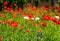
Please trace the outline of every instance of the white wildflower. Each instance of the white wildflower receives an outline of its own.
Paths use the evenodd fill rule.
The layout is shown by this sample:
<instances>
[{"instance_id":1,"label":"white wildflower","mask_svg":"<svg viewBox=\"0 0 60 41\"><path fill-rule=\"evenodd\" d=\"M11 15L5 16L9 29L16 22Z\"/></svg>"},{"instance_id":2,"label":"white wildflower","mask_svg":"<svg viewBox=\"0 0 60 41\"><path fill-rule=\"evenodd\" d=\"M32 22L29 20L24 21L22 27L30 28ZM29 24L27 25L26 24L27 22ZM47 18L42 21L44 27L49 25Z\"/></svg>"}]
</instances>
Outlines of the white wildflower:
<instances>
[{"instance_id":1,"label":"white wildflower","mask_svg":"<svg viewBox=\"0 0 60 41\"><path fill-rule=\"evenodd\" d=\"M31 18L31 20L34 20L34 18Z\"/></svg>"},{"instance_id":2,"label":"white wildflower","mask_svg":"<svg viewBox=\"0 0 60 41\"><path fill-rule=\"evenodd\" d=\"M28 16L24 16L24 19L29 19L29 17Z\"/></svg>"},{"instance_id":3,"label":"white wildflower","mask_svg":"<svg viewBox=\"0 0 60 41\"><path fill-rule=\"evenodd\" d=\"M39 20L41 18L37 17L36 16L35 20Z\"/></svg>"},{"instance_id":4,"label":"white wildflower","mask_svg":"<svg viewBox=\"0 0 60 41\"><path fill-rule=\"evenodd\" d=\"M58 19L59 19L59 16L54 16Z\"/></svg>"}]
</instances>

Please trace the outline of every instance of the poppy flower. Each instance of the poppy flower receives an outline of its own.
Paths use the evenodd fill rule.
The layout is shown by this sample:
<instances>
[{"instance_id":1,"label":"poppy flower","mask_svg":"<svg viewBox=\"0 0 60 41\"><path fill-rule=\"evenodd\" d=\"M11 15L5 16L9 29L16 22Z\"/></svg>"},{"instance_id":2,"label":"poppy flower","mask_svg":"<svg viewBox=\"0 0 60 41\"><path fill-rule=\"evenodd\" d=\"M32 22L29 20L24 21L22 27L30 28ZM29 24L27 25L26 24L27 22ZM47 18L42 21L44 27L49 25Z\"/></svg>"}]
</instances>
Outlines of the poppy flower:
<instances>
[{"instance_id":1,"label":"poppy flower","mask_svg":"<svg viewBox=\"0 0 60 41\"><path fill-rule=\"evenodd\" d=\"M0 23L4 22L2 21L4 20L0 20Z\"/></svg>"},{"instance_id":2,"label":"poppy flower","mask_svg":"<svg viewBox=\"0 0 60 41\"><path fill-rule=\"evenodd\" d=\"M8 2L6 1L5 0L4 5L8 5Z\"/></svg>"},{"instance_id":3,"label":"poppy flower","mask_svg":"<svg viewBox=\"0 0 60 41\"><path fill-rule=\"evenodd\" d=\"M4 24L8 24L10 22L6 21L5 20Z\"/></svg>"},{"instance_id":4,"label":"poppy flower","mask_svg":"<svg viewBox=\"0 0 60 41\"><path fill-rule=\"evenodd\" d=\"M12 4L15 6L16 6L16 4Z\"/></svg>"},{"instance_id":5,"label":"poppy flower","mask_svg":"<svg viewBox=\"0 0 60 41\"><path fill-rule=\"evenodd\" d=\"M60 21L57 21L56 24L59 25L60 25Z\"/></svg>"},{"instance_id":6,"label":"poppy flower","mask_svg":"<svg viewBox=\"0 0 60 41\"><path fill-rule=\"evenodd\" d=\"M42 18L45 20L50 20L51 18L51 16L50 15L46 15Z\"/></svg>"},{"instance_id":7,"label":"poppy flower","mask_svg":"<svg viewBox=\"0 0 60 41\"><path fill-rule=\"evenodd\" d=\"M46 27L48 25L44 22L43 21L42 26Z\"/></svg>"},{"instance_id":8,"label":"poppy flower","mask_svg":"<svg viewBox=\"0 0 60 41\"><path fill-rule=\"evenodd\" d=\"M19 12L20 11L15 10L14 14L17 15Z\"/></svg>"},{"instance_id":9,"label":"poppy flower","mask_svg":"<svg viewBox=\"0 0 60 41\"><path fill-rule=\"evenodd\" d=\"M28 5L28 7L32 5L30 3L26 4Z\"/></svg>"},{"instance_id":10,"label":"poppy flower","mask_svg":"<svg viewBox=\"0 0 60 41\"><path fill-rule=\"evenodd\" d=\"M4 39L2 38L4 37L0 36L0 40Z\"/></svg>"},{"instance_id":11,"label":"poppy flower","mask_svg":"<svg viewBox=\"0 0 60 41\"><path fill-rule=\"evenodd\" d=\"M49 9L53 9L55 7L53 6L49 6Z\"/></svg>"},{"instance_id":12,"label":"poppy flower","mask_svg":"<svg viewBox=\"0 0 60 41\"><path fill-rule=\"evenodd\" d=\"M28 14L28 17L31 18L29 19L34 18L33 14Z\"/></svg>"},{"instance_id":13,"label":"poppy flower","mask_svg":"<svg viewBox=\"0 0 60 41\"><path fill-rule=\"evenodd\" d=\"M44 9L47 11L50 9L46 8Z\"/></svg>"},{"instance_id":14,"label":"poppy flower","mask_svg":"<svg viewBox=\"0 0 60 41\"><path fill-rule=\"evenodd\" d=\"M4 15L0 13L0 16L2 16Z\"/></svg>"},{"instance_id":15,"label":"poppy flower","mask_svg":"<svg viewBox=\"0 0 60 41\"><path fill-rule=\"evenodd\" d=\"M38 26L39 25L35 23L34 26Z\"/></svg>"},{"instance_id":16,"label":"poppy flower","mask_svg":"<svg viewBox=\"0 0 60 41\"><path fill-rule=\"evenodd\" d=\"M56 17L53 17L52 20L53 22L57 22L58 21Z\"/></svg>"},{"instance_id":17,"label":"poppy flower","mask_svg":"<svg viewBox=\"0 0 60 41\"><path fill-rule=\"evenodd\" d=\"M14 14L14 18L17 18L17 16L18 15Z\"/></svg>"},{"instance_id":18,"label":"poppy flower","mask_svg":"<svg viewBox=\"0 0 60 41\"><path fill-rule=\"evenodd\" d=\"M9 11L13 11L13 9L12 8L8 8Z\"/></svg>"},{"instance_id":19,"label":"poppy flower","mask_svg":"<svg viewBox=\"0 0 60 41\"><path fill-rule=\"evenodd\" d=\"M26 30L27 33L30 33L30 30Z\"/></svg>"},{"instance_id":20,"label":"poppy flower","mask_svg":"<svg viewBox=\"0 0 60 41\"><path fill-rule=\"evenodd\" d=\"M42 9L45 10L45 6L42 6Z\"/></svg>"},{"instance_id":21,"label":"poppy flower","mask_svg":"<svg viewBox=\"0 0 60 41\"><path fill-rule=\"evenodd\" d=\"M29 9L32 9L32 6L29 2L27 5Z\"/></svg>"},{"instance_id":22,"label":"poppy flower","mask_svg":"<svg viewBox=\"0 0 60 41\"><path fill-rule=\"evenodd\" d=\"M36 10L38 8L35 6L33 6L33 10Z\"/></svg>"},{"instance_id":23,"label":"poppy flower","mask_svg":"<svg viewBox=\"0 0 60 41\"><path fill-rule=\"evenodd\" d=\"M60 10L60 6L58 6L58 10Z\"/></svg>"},{"instance_id":24,"label":"poppy flower","mask_svg":"<svg viewBox=\"0 0 60 41\"><path fill-rule=\"evenodd\" d=\"M14 27L18 27L18 22L10 22L10 25Z\"/></svg>"},{"instance_id":25,"label":"poppy flower","mask_svg":"<svg viewBox=\"0 0 60 41\"><path fill-rule=\"evenodd\" d=\"M23 11L22 7L21 9L20 7L18 11L22 13Z\"/></svg>"}]
</instances>

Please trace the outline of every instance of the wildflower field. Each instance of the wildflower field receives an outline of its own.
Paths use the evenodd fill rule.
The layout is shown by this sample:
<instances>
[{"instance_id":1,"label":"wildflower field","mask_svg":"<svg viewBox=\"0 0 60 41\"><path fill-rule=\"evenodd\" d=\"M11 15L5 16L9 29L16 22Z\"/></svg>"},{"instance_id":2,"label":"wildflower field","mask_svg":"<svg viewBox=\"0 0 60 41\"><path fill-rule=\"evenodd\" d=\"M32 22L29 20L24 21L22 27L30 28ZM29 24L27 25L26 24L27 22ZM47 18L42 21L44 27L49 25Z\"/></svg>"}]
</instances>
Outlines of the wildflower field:
<instances>
[{"instance_id":1,"label":"wildflower field","mask_svg":"<svg viewBox=\"0 0 60 41\"><path fill-rule=\"evenodd\" d=\"M15 10L11 8L5 9L2 11L4 13L0 13L0 41L60 41L60 12L58 12L60 9L60 8L59 6L56 10L56 7L54 10L53 6L49 6L49 8L47 8L43 6L39 8L38 8L35 6L32 7L29 3L28 6L29 7L24 7L24 9L22 9L20 8Z\"/></svg>"}]
</instances>

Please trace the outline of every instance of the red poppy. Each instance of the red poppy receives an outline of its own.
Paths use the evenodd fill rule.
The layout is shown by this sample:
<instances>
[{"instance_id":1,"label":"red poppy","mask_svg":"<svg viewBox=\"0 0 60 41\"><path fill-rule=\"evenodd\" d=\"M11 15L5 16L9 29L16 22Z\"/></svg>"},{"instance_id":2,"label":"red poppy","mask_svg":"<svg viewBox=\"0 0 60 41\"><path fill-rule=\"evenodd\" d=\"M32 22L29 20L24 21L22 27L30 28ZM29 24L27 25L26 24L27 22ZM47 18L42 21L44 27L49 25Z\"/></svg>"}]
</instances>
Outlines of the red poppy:
<instances>
[{"instance_id":1,"label":"red poppy","mask_svg":"<svg viewBox=\"0 0 60 41\"><path fill-rule=\"evenodd\" d=\"M42 9L48 11L50 9L44 6L42 6Z\"/></svg>"},{"instance_id":2,"label":"red poppy","mask_svg":"<svg viewBox=\"0 0 60 41\"><path fill-rule=\"evenodd\" d=\"M13 5L16 6L16 4Z\"/></svg>"},{"instance_id":3,"label":"red poppy","mask_svg":"<svg viewBox=\"0 0 60 41\"><path fill-rule=\"evenodd\" d=\"M50 8L45 8L46 11L50 10L48 9Z\"/></svg>"},{"instance_id":4,"label":"red poppy","mask_svg":"<svg viewBox=\"0 0 60 41\"><path fill-rule=\"evenodd\" d=\"M17 18L17 16L18 15L14 14L14 18Z\"/></svg>"},{"instance_id":5,"label":"red poppy","mask_svg":"<svg viewBox=\"0 0 60 41\"><path fill-rule=\"evenodd\" d=\"M14 27L18 27L18 22L10 22L10 25Z\"/></svg>"},{"instance_id":6,"label":"red poppy","mask_svg":"<svg viewBox=\"0 0 60 41\"><path fill-rule=\"evenodd\" d=\"M4 20L0 20L0 23L4 22L2 21Z\"/></svg>"},{"instance_id":7,"label":"red poppy","mask_svg":"<svg viewBox=\"0 0 60 41\"><path fill-rule=\"evenodd\" d=\"M49 6L50 9L53 9L55 7L53 6Z\"/></svg>"},{"instance_id":8,"label":"red poppy","mask_svg":"<svg viewBox=\"0 0 60 41\"><path fill-rule=\"evenodd\" d=\"M23 10L22 8L21 8L19 8L19 12L21 12L22 14Z\"/></svg>"},{"instance_id":9,"label":"red poppy","mask_svg":"<svg viewBox=\"0 0 60 41\"><path fill-rule=\"evenodd\" d=\"M42 26L46 27L48 25L44 22L43 21Z\"/></svg>"},{"instance_id":10,"label":"red poppy","mask_svg":"<svg viewBox=\"0 0 60 41\"><path fill-rule=\"evenodd\" d=\"M29 2L27 5L29 6L27 7L31 6Z\"/></svg>"},{"instance_id":11,"label":"red poppy","mask_svg":"<svg viewBox=\"0 0 60 41\"><path fill-rule=\"evenodd\" d=\"M42 6L42 9L45 10L45 6Z\"/></svg>"},{"instance_id":12,"label":"red poppy","mask_svg":"<svg viewBox=\"0 0 60 41\"><path fill-rule=\"evenodd\" d=\"M57 21L56 24L59 25L60 25L60 21Z\"/></svg>"},{"instance_id":13,"label":"red poppy","mask_svg":"<svg viewBox=\"0 0 60 41\"><path fill-rule=\"evenodd\" d=\"M30 33L30 30L26 30L27 33Z\"/></svg>"},{"instance_id":14,"label":"red poppy","mask_svg":"<svg viewBox=\"0 0 60 41\"><path fill-rule=\"evenodd\" d=\"M8 8L8 11L13 12L15 11L11 8Z\"/></svg>"},{"instance_id":15,"label":"red poppy","mask_svg":"<svg viewBox=\"0 0 60 41\"><path fill-rule=\"evenodd\" d=\"M34 26L38 26L39 25L35 23Z\"/></svg>"},{"instance_id":16,"label":"red poppy","mask_svg":"<svg viewBox=\"0 0 60 41\"><path fill-rule=\"evenodd\" d=\"M50 15L46 15L42 18L45 20L50 20L51 18L51 16Z\"/></svg>"},{"instance_id":17,"label":"red poppy","mask_svg":"<svg viewBox=\"0 0 60 41\"><path fill-rule=\"evenodd\" d=\"M54 18L53 16L52 20L53 22L57 22L58 21L55 16Z\"/></svg>"},{"instance_id":18,"label":"red poppy","mask_svg":"<svg viewBox=\"0 0 60 41\"><path fill-rule=\"evenodd\" d=\"M14 13L16 15L20 13L18 10L15 10Z\"/></svg>"},{"instance_id":19,"label":"red poppy","mask_svg":"<svg viewBox=\"0 0 60 41\"><path fill-rule=\"evenodd\" d=\"M33 6L33 10L36 10L38 8L35 6Z\"/></svg>"},{"instance_id":20,"label":"red poppy","mask_svg":"<svg viewBox=\"0 0 60 41\"><path fill-rule=\"evenodd\" d=\"M33 14L28 14L28 17L31 18L29 19L34 18Z\"/></svg>"},{"instance_id":21,"label":"red poppy","mask_svg":"<svg viewBox=\"0 0 60 41\"><path fill-rule=\"evenodd\" d=\"M0 16L2 16L4 15L0 13Z\"/></svg>"},{"instance_id":22,"label":"red poppy","mask_svg":"<svg viewBox=\"0 0 60 41\"><path fill-rule=\"evenodd\" d=\"M58 10L60 10L60 6L58 6Z\"/></svg>"},{"instance_id":23,"label":"red poppy","mask_svg":"<svg viewBox=\"0 0 60 41\"><path fill-rule=\"evenodd\" d=\"M8 24L10 22L6 21L5 20L4 24Z\"/></svg>"},{"instance_id":24,"label":"red poppy","mask_svg":"<svg viewBox=\"0 0 60 41\"><path fill-rule=\"evenodd\" d=\"M4 37L0 36L0 40L4 39L2 38Z\"/></svg>"},{"instance_id":25,"label":"red poppy","mask_svg":"<svg viewBox=\"0 0 60 41\"><path fill-rule=\"evenodd\" d=\"M6 1L5 0L4 5L8 5L8 2Z\"/></svg>"}]
</instances>

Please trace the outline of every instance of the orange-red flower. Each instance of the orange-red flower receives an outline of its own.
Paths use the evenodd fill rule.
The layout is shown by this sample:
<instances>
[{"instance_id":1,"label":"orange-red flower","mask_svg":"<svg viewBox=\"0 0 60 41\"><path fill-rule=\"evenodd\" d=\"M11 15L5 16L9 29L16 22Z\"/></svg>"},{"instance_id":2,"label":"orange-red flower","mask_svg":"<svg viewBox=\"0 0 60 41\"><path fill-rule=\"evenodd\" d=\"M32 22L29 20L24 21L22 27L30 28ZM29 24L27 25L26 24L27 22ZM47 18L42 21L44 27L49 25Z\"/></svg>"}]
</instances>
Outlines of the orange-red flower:
<instances>
[{"instance_id":1,"label":"orange-red flower","mask_svg":"<svg viewBox=\"0 0 60 41\"><path fill-rule=\"evenodd\" d=\"M8 24L10 22L6 21L5 20L4 24Z\"/></svg>"},{"instance_id":2,"label":"orange-red flower","mask_svg":"<svg viewBox=\"0 0 60 41\"><path fill-rule=\"evenodd\" d=\"M57 22L58 21L56 17L53 17L52 20L53 22Z\"/></svg>"},{"instance_id":3,"label":"orange-red flower","mask_svg":"<svg viewBox=\"0 0 60 41\"><path fill-rule=\"evenodd\" d=\"M48 25L44 22L43 21L42 26L46 27Z\"/></svg>"},{"instance_id":4,"label":"orange-red flower","mask_svg":"<svg viewBox=\"0 0 60 41\"><path fill-rule=\"evenodd\" d=\"M28 14L28 17L31 18L29 19L34 18L33 14Z\"/></svg>"},{"instance_id":5,"label":"orange-red flower","mask_svg":"<svg viewBox=\"0 0 60 41\"><path fill-rule=\"evenodd\" d=\"M55 7L53 6L49 6L50 9L53 9Z\"/></svg>"},{"instance_id":6,"label":"orange-red flower","mask_svg":"<svg viewBox=\"0 0 60 41\"><path fill-rule=\"evenodd\" d=\"M60 21L57 21L56 24L59 25L60 25Z\"/></svg>"},{"instance_id":7,"label":"orange-red flower","mask_svg":"<svg viewBox=\"0 0 60 41\"><path fill-rule=\"evenodd\" d=\"M16 4L12 4L15 6L16 6Z\"/></svg>"},{"instance_id":8,"label":"orange-red flower","mask_svg":"<svg viewBox=\"0 0 60 41\"><path fill-rule=\"evenodd\" d=\"M50 15L46 15L42 18L45 20L50 20L51 18L51 16Z\"/></svg>"},{"instance_id":9,"label":"orange-red flower","mask_svg":"<svg viewBox=\"0 0 60 41\"><path fill-rule=\"evenodd\" d=\"M10 22L10 25L14 27L18 27L18 22Z\"/></svg>"},{"instance_id":10,"label":"orange-red flower","mask_svg":"<svg viewBox=\"0 0 60 41\"><path fill-rule=\"evenodd\" d=\"M30 33L30 30L26 30L27 33Z\"/></svg>"},{"instance_id":11,"label":"orange-red flower","mask_svg":"<svg viewBox=\"0 0 60 41\"><path fill-rule=\"evenodd\" d=\"M4 5L8 5L8 2L6 1L5 0Z\"/></svg>"},{"instance_id":12,"label":"orange-red flower","mask_svg":"<svg viewBox=\"0 0 60 41\"><path fill-rule=\"evenodd\" d=\"M34 26L38 26L39 25L35 23Z\"/></svg>"},{"instance_id":13,"label":"orange-red flower","mask_svg":"<svg viewBox=\"0 0 60 41\"><path fill-rule=\"evenodd\" d=\"M0 40L4 39L2 38L4 37L0 36Z\"/></svg>"},{"instance_id":14,"label":"orange-red flower","mask_svg":"<svg viewBox=\"0 0 60 41\"><path fill-rule=\"evenodd\" d=\"M18 15L14 14L14 18L17 18L17 16Z\"/></svg>"},{"instance_id":15,"label":"orange-red flower","mask_svg":"<svg viewBox=\"0 0 60 41\"><path fill-rule=\"evenodd\" d=\"M0 20L0 23L4 22L2 21L4 20Z\"/></svg>"},{"instance_id":16,"label":"orange-red flower","mask_svg":"<svg viewBox=\"0 0 60 41\"><path fill-rule=\"evenodd\" d=\"M7 9L9 10L7 11L13 12L14 11L11 7Z\"/></svg>"},{"instance_id":17,"label":"orange-red flower","mask_svg":"<svg viewBox=\"0 0 60 41\"><path fill-rule=\"evenodd\" d=\"M33 10L36 11L37 9L37 7L35 6L33 6Z\"/></svg>"},{"instance_id":18,"label":"orange-red flower","mask_svg":"<svg viewBox=\"0 0 60 41\"><path fill-rule=\"evenodd\" d=\"M0 16L2 16L4 15L0 13Z\"/></svg>"},{"instance_id":19,"label":"orange-red flower","mask_svg":"<svg viewBox=\"0 0 60 41\"><path fill-rule=\"evenodd\" d=\"M23 10L22 8L21 8L19 8L19 12L21 12L22 14Z\"/></svg>"}]
</instances>

